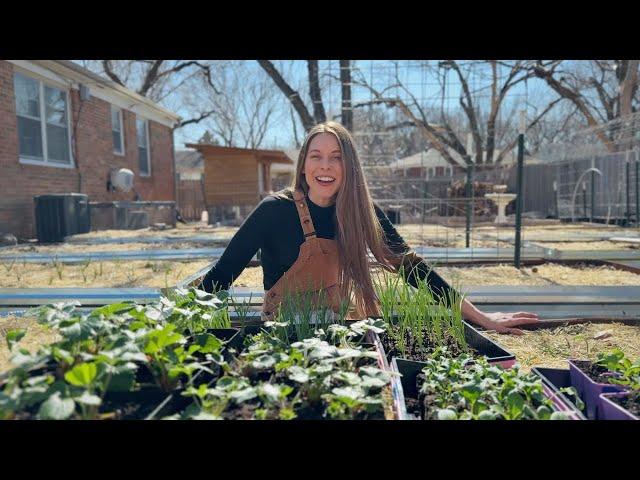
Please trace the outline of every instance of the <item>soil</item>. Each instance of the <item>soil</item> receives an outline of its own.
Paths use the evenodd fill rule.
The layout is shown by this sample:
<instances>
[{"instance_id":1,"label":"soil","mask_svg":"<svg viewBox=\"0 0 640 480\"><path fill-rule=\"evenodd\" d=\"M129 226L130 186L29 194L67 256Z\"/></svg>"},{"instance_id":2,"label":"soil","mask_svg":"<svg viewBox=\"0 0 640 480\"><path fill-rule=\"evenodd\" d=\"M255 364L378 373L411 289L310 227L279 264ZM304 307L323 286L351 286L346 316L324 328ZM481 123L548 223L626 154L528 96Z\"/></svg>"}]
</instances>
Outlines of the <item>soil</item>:
<instances>
[{"instance_id":1,"label":"soil","mask_svg":"<svg viewBox=\"0 0 640 480\"><path fill-rule=\"evenodd\" d=\"M405 358L416 361L425 361L430 358L437 346L427 341L423 345L418 345L416 340L413 336L412 332L408 331L405 334L405 342L406 348L404 356L397 346L396 341L386 333L381 334L380 339L385 351L388 362L393 357ZM444 344L452 356L457 356L465 352L452 337L448 337ZM397 326L393 329L397 332Z\"/></svg>"},{"instance_id":2,"label":"soil","mask_svg":"<svg viewBox=\"0 0 640 480\"><path fill-rule=\"evenodd\" d=\"M596 364L590 361L575 360L574 364L584 373L592 380L597 383L603 383L608 384L610 378L612 378L611 372L605 367Z\"/></svg>"},{"instance_id":3,"label":"soil","mask_svg":"<svg viewBox=\"0 0 640 480\"><path fill-rule=\"evenodd\" d=\"M63 287L90 288L113 287L117 288L136 287L148 287L163 288L175 286L179 282L212 263L206 260L188 262L174 261L96 261L83 264L51 264L21 263L10 266L6 264L1 264L4 268L0 270L0 288L50 288Z\"/></svg>"},{"instance_id":4,"label":"soil","mask_svg":"<svg viewBox=\"0 0 640 480\"><path fill-rule=\"evenodd\" d=\"M609 399L621 406L628 411L633 415L640 418L640 391L631 391L627 396L621 397L615 397Z\"/></svg>"}]
</instances>

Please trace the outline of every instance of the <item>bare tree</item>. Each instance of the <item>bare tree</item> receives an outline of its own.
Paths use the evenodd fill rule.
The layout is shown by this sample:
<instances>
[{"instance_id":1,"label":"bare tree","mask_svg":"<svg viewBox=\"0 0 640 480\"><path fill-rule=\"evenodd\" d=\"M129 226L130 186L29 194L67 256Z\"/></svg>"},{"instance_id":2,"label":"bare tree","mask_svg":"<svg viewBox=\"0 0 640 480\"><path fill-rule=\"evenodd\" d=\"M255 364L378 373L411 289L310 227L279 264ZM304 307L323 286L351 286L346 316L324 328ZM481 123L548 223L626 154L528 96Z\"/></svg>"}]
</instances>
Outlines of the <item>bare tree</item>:
<instances>
[{"instance_id":1,"label":"bare tree","mask_svg":"<svg viewBox=\"0 0 640 480\"><path fill-rule=\"evenodd\" d=\"M439 80L441 85L442 101L439 117L435 115L434 109L422 104L416 97L415 93L402 82L397 73L392 84L379 91L372 87L361 73L353 83L365 88L373 95L373 100L356 104L355 109L371 103L381 103L398 108L410 122L414 124L433 148L435 148L451 165L459 165L453 157L453 152L459 154L466 162L477 164L501 162L515 146L515 140L507 143L503 128L499 129L497 123L509 91L517 85L533 75L525 69L524 61L502 62L493 60L463 63L450 60L438 63L437 67L429 69ZM467 150L468 146L460 134L461 129L454 125L455 115L444 109L444 101L447 72L452 72L460 87L459 104L466 118L468 127L473 140L472 151ZM489 69L489 81L474 90L469 83L469 71L473 68ZM529 122L528 129L536 125L544 115L556 105L558 101L552 101ZM489 102L487 111L483 112L479 99L485 95L484 90L489 90ZM406 100L397 96L390 96L386 91L393 90L404 92ZM499 154L494 160L497 143L501 139L504 145ZM513 117L513 107L510 116Z\"/></svg>"},{"instance_id":2,"label":"bare tree","mask_svg":"<svg viewBox=\"0 0 640 480\"><path fill-rule=\"evenodd\" d=\"M231 61L225 63L217 72L219 87L219 94L207 89L204 96L197 90L187 97L187 102L191 105L199 104L212 112L203 123L219 140L222 145L246 148L261 148L267 132L275 118L277 100L274 96L272 83L269 78L256 72L256 68L247 61Z\"/></svg>"},{"instance_id":3,"label":"bare tree","mask_svg":"<svg viewBox=\"0 0 640 480\"><path fill-rule=\"evenodd\" d=\"M215 79L215 73L217 69L215 63L192 60L93 60L83 62L85 67L106 76L114 82L158 103L163 104L186 90L204 86L216 94L221 94ZM212 110L197 109L174 128L178 129L187 125L199 123L213 114Z\"/></svg>"},{"instance_id":4,"label":"bare tree","mask_svg":"<svg viewBox=\"0 0 640 480\"><path fill-rule=\"evenodd\" d=\"M571 102L586 121L589 127L594 127L594 133L611 152L614 148L612 133L596 127L637 110L638 98L638 60L609 60L575 61L560 60L546 61L539 60L529 62L528 69L562 97Z\"/></svg>"},{"instance_id":5,"label":"bare tree","mask_svg":"<svg viewBox=\"0 0 640 480\"><path fill-rule=\"evenodd\" d=\"M322 91L320 81L319 64L318 60L307 60L307 68L309 91L309 95L312 105L313 116L298 91L293 88L270 60L258 60L259 64L287 98L298 115L305 131L309 131L315 124L326 121L327 117L325 106L322 99ZM342 105L340 117L342 122L348 129L352 129L352 115L346 112L351 112L351 69L349 60L340 60L340 75L341 79Z\"/></svg>"}]
</instances>

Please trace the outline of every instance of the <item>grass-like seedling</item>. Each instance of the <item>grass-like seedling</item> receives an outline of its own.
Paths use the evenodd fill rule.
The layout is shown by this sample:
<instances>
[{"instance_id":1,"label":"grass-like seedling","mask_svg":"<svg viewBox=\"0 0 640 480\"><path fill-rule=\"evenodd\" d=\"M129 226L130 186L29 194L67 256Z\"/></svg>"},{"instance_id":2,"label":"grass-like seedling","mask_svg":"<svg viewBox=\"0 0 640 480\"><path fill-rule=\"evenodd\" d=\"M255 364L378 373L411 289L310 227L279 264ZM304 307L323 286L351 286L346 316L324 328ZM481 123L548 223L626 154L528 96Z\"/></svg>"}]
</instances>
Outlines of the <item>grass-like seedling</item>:
<instances>
[{"instance_id":1,"label":"grass-like seedling","mask_svg":"<svg viewBox=\"0 0 640 480\"><path fill-rule=\"evenodd\" d=\"M52 265L56 271L59 280L62 280L64 268L64 264L63 263L59 261L57 255L53 257L52 262L51 260Z\"/></svg>"},{"instance_id":2,"label":"grass-like seedling","mask_svg":"<svg viewBox=\"0 0 640 480\"><path fill-rule=\"evenodd\" d=\"M276 329L284 342L300 341L313 336L317 330L323 330L333 324L344 324L347 311L348 304L344 303L340 312L336 314L328 305L328 297L325 289L313 291L310 287L307 291L298 293L288 292L283 295L275 320L280 327Z\"/></svg>"},{"instance_id":3,"label":"grass-like seedling","mask_svg":"<svg viewBox=\"0 0 640 480\"><path fill-rule=\"evenodd\" d=\"M387 338L391 341L388 349L390 356L397 352L404 358L422 359L436 347L448 345L460 352L468 350L464 334L463 318L461 308L463 297L456 288L448 290L440 296L436 295L426 281L419 282L416 289L405 281L404 267L395 275L380 275L374 284L380 305L381 315L387 326Z\"/></svg>"},{"instance_id":4,"label":"grass-like seedling","mask_svg":"<svg viewBox=\"0 0 640 480\"><path fill-rule=\"evenodd\" d=\"M11 262L2 264L7 274L10 274L14 267L17 261L17 258L14 258Z\"/></svg>"},{"instance_id":5,"label":"grass-like seedling","mask_svg":"<svg viewBox=\"0 0 640 480\"><path fill-rule=\"evenodd\" d=\"M83 276L83 281L86 285L87 281L87 270L91 264L91 260L90 258L85 261L81 263L81 269L80 267L82 278Z\"/></svg>"}]
</instances>

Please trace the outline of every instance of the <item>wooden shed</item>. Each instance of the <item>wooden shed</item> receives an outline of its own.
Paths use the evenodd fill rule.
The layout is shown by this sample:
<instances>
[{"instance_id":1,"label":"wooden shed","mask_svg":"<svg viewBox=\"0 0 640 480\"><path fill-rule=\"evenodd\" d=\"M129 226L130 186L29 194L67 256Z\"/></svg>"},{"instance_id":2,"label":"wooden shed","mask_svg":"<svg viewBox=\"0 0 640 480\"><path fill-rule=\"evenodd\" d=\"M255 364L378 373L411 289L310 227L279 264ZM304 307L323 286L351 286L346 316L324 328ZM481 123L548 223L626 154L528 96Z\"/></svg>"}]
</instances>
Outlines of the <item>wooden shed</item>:
<instances>
[{"instance_id":1,"label":"wooden shed","mask_svg":"<svg viewBox=\"0 0 640 480\"><path fill-rule=\"evenodd\" d=\"M272 191L272 177L271 166L275 163L293 166L293 162L282 150L269 150L226 147L209 144L187 144L187 148L192 148L200 152L204 159L204 180L205 200L210 223L222 222L229 223L237 223L258 204L263 197Z\"/></svg>"}]
</instances>

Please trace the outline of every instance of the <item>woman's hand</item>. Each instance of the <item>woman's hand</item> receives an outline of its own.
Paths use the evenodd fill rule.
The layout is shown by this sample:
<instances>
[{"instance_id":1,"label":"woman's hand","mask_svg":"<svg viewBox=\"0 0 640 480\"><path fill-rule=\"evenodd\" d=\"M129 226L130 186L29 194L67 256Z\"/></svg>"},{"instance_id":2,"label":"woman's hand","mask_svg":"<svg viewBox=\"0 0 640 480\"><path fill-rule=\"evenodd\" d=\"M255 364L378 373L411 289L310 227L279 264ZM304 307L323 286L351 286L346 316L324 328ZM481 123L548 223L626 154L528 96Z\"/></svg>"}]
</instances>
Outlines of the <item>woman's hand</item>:
<instances>
[{"instance_id":1,"label":"woman's hand","mask_svg":"<svg viewBox=\"0 0 640 480\"><path fill-rule=\"evenodd\" d=\"M537 314L526 312L506 313L500 312L488 313L482 312L483 319L477 322L479 324L483 327L490 330L494 330L499 333L521 335L525 333L522 330L514 327L538 323L540 320Z\"/></svg>"}]
</instances>

